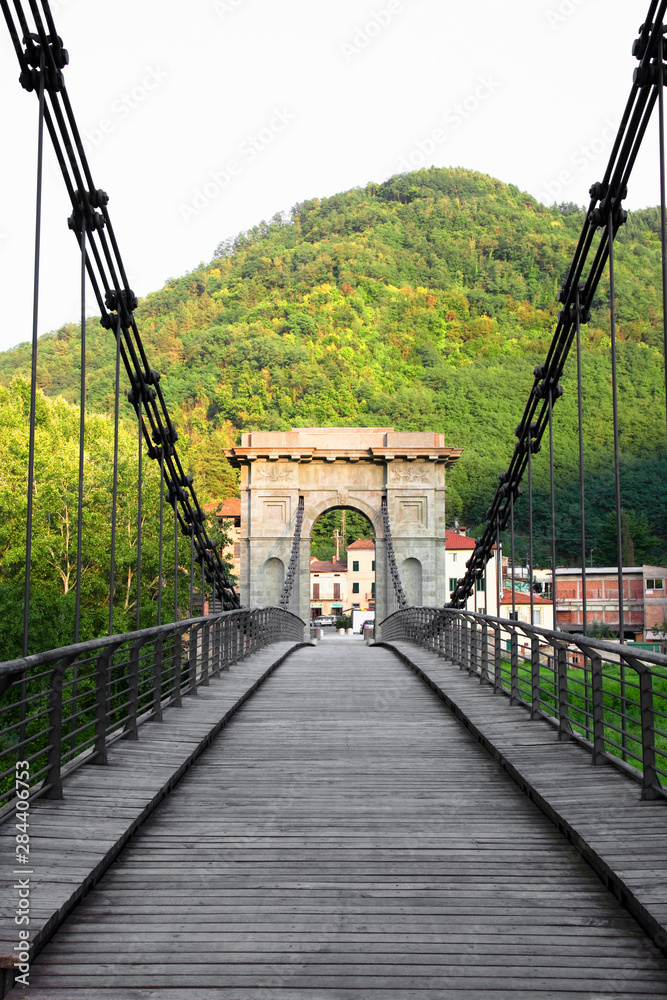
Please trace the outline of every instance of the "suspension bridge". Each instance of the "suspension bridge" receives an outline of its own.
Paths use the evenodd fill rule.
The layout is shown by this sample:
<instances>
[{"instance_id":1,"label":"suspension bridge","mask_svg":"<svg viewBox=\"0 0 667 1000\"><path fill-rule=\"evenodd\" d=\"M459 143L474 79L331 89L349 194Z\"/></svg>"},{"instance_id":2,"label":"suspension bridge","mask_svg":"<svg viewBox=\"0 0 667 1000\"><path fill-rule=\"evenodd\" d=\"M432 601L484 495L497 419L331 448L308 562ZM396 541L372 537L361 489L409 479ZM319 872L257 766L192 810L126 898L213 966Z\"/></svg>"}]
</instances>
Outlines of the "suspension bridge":
<instances>
[{"instance_id":1,"label":"suspension bridge","mask_svg":"<svg viewBox=\"0 0 667 1000\"><path fill-rule=\"evenodd\" d=\"M237 593L182 461L160 374L151 367L135 316L136 304L111 221L108 195L94 184L64 80L68 56L46 0L0 0L19 64L21 86L38 98L38 151L22 657L0 664L1 996L51 1000L229 998L445 997L644 998L667 995L667 656L625 641L622 545L614 241L627 216L623 203L650 120L659 117L664 315L667 311L667 235L664 109L666 0L653 0L632 50L637 68L605 175L593 185L583 228L564 287L556 330L517 425L516 446L488 509L486 526L447 601L442 592L445 472L461 455L436 435L402 435L386 428L363 447L321 448L316 428L269 441L250 435L234 453L246 491L244 585ZM69 224L81 251L81 411L75 608L71 644L42 652L31 649L37 363L42 157L49 136L73 207ZM533 575L533 466L548 460L551 484L552 573L557 564L553 411L567 357L575 350L578 376L583 606L582 633L560 631L555 600L553 630L517 619L514 579L512 618L501 618L502 572L495 574L497 616L470 605L507 530L514 562L514 503L529 505L529 582ZM608 282L618 563L619 642L591 636L586 608L586 527L580 332L602 283ZM103 326L115 344L115 432L107 634L80 642L87 288L92 288ZM303 598L308 529L323 512L339 505L367 513L376 529L381 621L363 636L310 635ZM125 391L137 418L136 630L121 633L114 626L120 400ZM141 628L143 459L160 467L157 623ZM179 594L179 537L189 544L189 595ZM195 573L202 601L210 593L209 614L196 615ZM174 552L174 580L167 581L162 559ZM257 533L258 510L272 527Z\"/></svg>"}]
</instances>

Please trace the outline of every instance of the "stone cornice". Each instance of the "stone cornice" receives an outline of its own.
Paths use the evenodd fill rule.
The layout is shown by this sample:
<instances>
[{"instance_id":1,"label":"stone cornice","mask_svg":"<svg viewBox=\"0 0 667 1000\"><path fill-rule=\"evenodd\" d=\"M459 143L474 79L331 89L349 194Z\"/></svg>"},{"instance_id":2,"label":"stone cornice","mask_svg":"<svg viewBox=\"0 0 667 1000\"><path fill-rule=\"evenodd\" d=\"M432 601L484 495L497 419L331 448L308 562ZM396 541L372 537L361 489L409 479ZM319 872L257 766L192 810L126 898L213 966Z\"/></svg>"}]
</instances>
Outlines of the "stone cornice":
<instances>
[{"instance_id":1,"label":"stone cornice","mask_svg":"<svg viewBox=\"0 0 667 1000\"><path fill-rule=\"evenodd\" d=\"M422 448L409 447L404 449L393 447L389 448L339 449L296 448L292 445L287 449L279 447L249 447L237 446L225 450L225 454L232 466L237 468L258 461L275 462L282 460L291 463L301 463L320 462L325 463L344 462L353 463L362 462L386 464L396 461L416 462L420 460L428 463L445 464L448 469L453 467L462 455L462 449L447 447L434 448L433 446Z\"/></svg>"}]
</instances>

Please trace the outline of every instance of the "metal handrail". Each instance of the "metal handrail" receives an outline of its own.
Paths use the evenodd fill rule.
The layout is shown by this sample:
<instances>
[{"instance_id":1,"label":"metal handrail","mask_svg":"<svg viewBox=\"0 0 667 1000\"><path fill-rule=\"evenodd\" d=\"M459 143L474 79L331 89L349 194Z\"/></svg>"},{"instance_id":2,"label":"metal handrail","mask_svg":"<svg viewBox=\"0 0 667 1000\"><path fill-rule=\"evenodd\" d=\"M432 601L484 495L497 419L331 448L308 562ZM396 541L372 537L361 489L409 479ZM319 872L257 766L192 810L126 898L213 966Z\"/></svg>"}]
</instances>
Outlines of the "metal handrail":
<instances>
[{"instance_id":1,"label":"metal handrail","mask_svg":"<svg viewBox=\"0 0 667 1000\"><path fill-rule=\"evenodd\" d=\"M0 664L0 810L13 800L15 793L15 766L18 761L28 761L30 776L27 782L30 797L61 798L63 772L85 761L105 765L108 745L120 737L137 739L140 724L151 719L159 721L166 706L181 707L183 695L196 695L199 687L246 656L275 641L303 641L305 623L293 613L276 607L229 611L79 643Z\"/></svg>"},{"instance_id":2,"label":"metal handrail","mask_svg":"<svg viewBox=\"0 0 667 1000\"><path fill-rule=\"evenodd\" d=\"M642 799L667 798L667 655L582 635L550 630L524 622L446 608L410 608L396 612L381 623L383 641L406 640L437 653L511 698L509 703L526 706L532 719L544 718L558 729L558 739L579 742L591 750L595 766L608 761L642 783ZM520 649L520 637L526 640Z\"/></svg>"}]
</instances>

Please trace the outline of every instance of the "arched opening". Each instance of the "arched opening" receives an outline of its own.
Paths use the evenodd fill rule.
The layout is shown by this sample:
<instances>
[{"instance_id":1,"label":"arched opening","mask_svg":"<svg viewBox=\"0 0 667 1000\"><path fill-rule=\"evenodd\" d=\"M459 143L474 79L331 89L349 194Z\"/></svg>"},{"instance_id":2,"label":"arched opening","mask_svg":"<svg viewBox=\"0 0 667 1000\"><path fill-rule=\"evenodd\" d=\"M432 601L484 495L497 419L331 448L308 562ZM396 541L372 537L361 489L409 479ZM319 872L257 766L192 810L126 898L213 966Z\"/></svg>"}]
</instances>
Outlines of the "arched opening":
<instances>
[{"instance_id":1,"label":"arched opening","mask_svg":"<svg viewBox=\"0 0 667 1000\"><path fill-rule=\"evenodd\" d=\"M264 596L263 604L267 606L273 606L277 605L281 595L285 574L285 569L283 561L273 556L264 563L263 572Z\"/></svg>"},{"instance_id":2,"label":"arched opening","mask_svg":"<svg viewBox=\"0 0 667 1000\"><path fill-rule=\"evenodd\" d=\"M418 607L422 606L422 564L417 558L408 558L403 561L400 571L401 578L408 604L414 607Z\"/></svg>"},{"instance_id":3,"label":"arched opening","mask_svg":"<svg viewBox=\"0 0 667 1000\"><path fill-rule=\"evenodd\" d=\"M310 538L310 560L309 603L311 619L350 618L352 628L359 629L365 613L369 621L375 612L376 563L375 529L366 515L351 507L332 507L321 513L312 526Z\"/></svg>"}]
</instances>

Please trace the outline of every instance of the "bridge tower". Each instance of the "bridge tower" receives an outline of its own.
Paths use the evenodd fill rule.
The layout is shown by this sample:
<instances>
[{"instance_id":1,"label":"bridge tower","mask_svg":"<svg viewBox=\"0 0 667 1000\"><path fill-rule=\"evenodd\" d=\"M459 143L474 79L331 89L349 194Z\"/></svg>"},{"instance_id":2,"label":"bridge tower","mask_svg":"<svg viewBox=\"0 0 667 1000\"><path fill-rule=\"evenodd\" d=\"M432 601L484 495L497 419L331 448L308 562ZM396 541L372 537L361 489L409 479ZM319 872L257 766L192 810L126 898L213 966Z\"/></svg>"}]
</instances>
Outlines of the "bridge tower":
<instances>
[{"instance_id":1,"label":"bridge tower","mask_svg":"<svg viewBox=\"0 0 667 1000\"><path fill-rule=\"evenodd\" d=\"M313 524L328 510L343 507L365 514L375 529L376 555L376 621L380 621L398 608L388 567L382 506L386 500L398 568L409 604L438 606L446 603L445 542L445 469L453 467L463 451L445 446L444 434L395 432L393 428L296 428L289 432L254 432L243 434L240 446L226 450L231 464L241 470L241 600L249 607L277 604L290 559L299 499L303 497L304 509L298 572L289 607L305 621L310 619L310 541Z\"/></svg>"}]
</instances>

